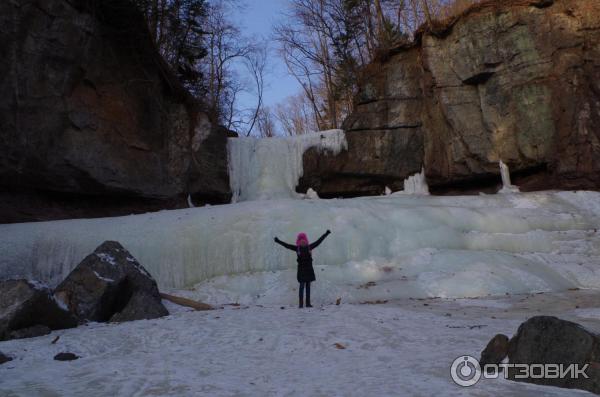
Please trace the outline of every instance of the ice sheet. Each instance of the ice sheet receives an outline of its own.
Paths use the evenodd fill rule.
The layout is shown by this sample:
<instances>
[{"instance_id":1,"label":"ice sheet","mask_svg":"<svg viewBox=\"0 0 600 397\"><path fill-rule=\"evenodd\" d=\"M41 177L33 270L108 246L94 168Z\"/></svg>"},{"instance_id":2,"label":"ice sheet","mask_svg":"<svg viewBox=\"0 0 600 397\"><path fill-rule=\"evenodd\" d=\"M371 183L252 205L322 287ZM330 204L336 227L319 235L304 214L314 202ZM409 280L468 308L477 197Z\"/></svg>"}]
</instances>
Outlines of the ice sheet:
<instances>
[{"instance_id":1,"label":"ice sheet","mask_svg":"<svg viewBox=\"0 0 600 397\"><path fill-rule=\"evenodd\" d=\"M214 277L227 277L221 292L214 288L214 295L234 293L242 300L276 301L285 296L292 301L289 288L295 288L295 254L275 244L273 236L292 243L297 233L303 231L313 240L329 228L333 233L313 253L320 293L344 297L351 301L404 297L440 296L447 297L468 297L543 290L548 291L577 287L594 288L600 285L600 273L596 259L600 251L599 222L588 201L600 201L600 194L587 192L541 192L520 194L517 202L508 195L453 197L415 196L385 196L344 200L275 200L169 211L126 217L4 225L0 225L0 276L34 278L54 285L61 281L73 267L105 240L118 240L144 265L157 280L161 288L188 288L200 285L199 292ZM370 282L377 284L368 288L358 288Z\"/></svg>"}]
</instances>

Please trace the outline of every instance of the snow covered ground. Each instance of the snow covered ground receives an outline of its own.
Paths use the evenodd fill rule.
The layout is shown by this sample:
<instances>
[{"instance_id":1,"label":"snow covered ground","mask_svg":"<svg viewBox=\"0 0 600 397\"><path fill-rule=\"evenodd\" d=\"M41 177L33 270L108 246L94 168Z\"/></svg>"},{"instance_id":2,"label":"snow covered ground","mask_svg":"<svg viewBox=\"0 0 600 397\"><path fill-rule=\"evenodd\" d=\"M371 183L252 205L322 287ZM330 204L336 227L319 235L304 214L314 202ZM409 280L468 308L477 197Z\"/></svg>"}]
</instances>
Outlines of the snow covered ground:
<instances>
[{"instance_id":1,"label":"snow covered ground","mask_svg":"<svg viewBox=\"0 0 600 397\"><path fill-rule=\"evenodd\" d=\"M507 296L499 298L455 300L451 299L403 300L381 305L342 304L300 310L292 306L250 306L231 307L207 312L190 312L169 304L172 315L163 319L117 324L92 324L81 328L54 332L44 337L0 343L0 350L17 358L0 367L0 396L6 396L306 396L489 396L552 396L589 395L584 392L532 385L502 380L482 380L471 388L460 388L450 379L450 365L455 358L467 354L477 357L490 338L499 332L513 336L522 320L542 312L577 321L596 331L600 330L600 294L589 291L573 291L563 293ZM53 355L66 351L82 356L79 360L71 362L53 361ZM57 336L61 337L55 345L50 342ZM336 343L346 348L338 349Z\"/></svg>"}]
</instances>

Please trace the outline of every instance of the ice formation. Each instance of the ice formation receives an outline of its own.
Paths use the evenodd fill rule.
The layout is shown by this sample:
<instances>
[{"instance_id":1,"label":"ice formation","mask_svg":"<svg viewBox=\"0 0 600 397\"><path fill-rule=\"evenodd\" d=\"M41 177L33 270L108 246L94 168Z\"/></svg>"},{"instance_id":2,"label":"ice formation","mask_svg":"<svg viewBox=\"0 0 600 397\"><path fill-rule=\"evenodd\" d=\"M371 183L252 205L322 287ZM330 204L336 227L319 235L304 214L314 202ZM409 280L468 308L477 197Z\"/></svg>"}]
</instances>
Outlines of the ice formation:
<instances>
[{"instance_id":1,"label":"ice formation","mask_svg":"<svg viewBox=\"0 0 600 397\"><path fill-rule=\"evenodd\" d=\"M228 145L230 176L234 204L160 212L126 217L0 225L0 278L15 277L34 278L56 286L86 256L105 240L116 240L125 246L154 277L162 288L192 288L197 298L213 303L228 301L282 302L294 299L296 261L294 254L273 243L273 236L292 242L299 231L307 232L313 240L329 228L333 233L314 253L319 288L315 288L315 297L330 301L342 296L345 302L410 297L470 297L539 291L554 291L572 288L596 288L600 283L600 272L596 259L600 252L600 192L547 192L501 195L439 197L429 196L424 170L406 179L403 192L393 193L387 188L384 196L337 200L315 200L319 197L312 188L305 194L296 194L296 186L303 171L302 156L307 149L313 147L336 154L348 147L343 130L333 130L290 138L233 138ZM507 167L500 162L505 189L514 192Z\"/></svg>"},{"instance_id":2,"label":"ice formation","mask_svg":"<svg viewBox=\"0 0 600 397\"><path fill-rule=\"evenodd\" d=\"M510 195L450 197L398 195L338 200L281 200L245 202L236 204L178 210L115 218L0 225L0 277L21 277L38 279L54 285L64 279L70 270L105 240L120 241L157 280L161 288L195 287L199 296L207 300L274 301L295 299L295 255L272 242L274 236L292 243L297 232L306 231L313 240L329 228L333 233L314 253L318 284L314 297L329 298L341 295L346 302L367 300L433 296L461 297L574 288L596 288L600 283L600 270L596 264L600 251L600 205L600 192L541 192Z\"/></svg>"},{"instance_id":3,"label":"ice formation","mask_svg":"<svg viewBox=\"0 0 600 397\"><path fill-rule=\"evenodd\" d=\"M499 164L500 169L503 187L501 189L498 193L506 194L511 193L518 193L519 189L516 185L512 185L511 182L509 167L504 163L500 159Z\"/></svg>"},{"instance_id":4,"label":"ice formation","mask_svg":"<svg viewBox=\"0 0 600 397\"><path fill-rule=\"evenodd\" d=\"M195 208L195 204L194 206L191 196L191 195L188 194L187 199L187 203L189 208Z\"/></svg>"},{"instance_id":5,"label":"ice formation","mask_svg":"<svg viewBox=\"0 0 600 397\"><path fill-rule=\"evenodd\" d=\"M392 193L389 189L389 194L394 195L430 195L429 188L426 181L425 171L423 167L421 172L408 177L404 181L404 190L398 192ZM387 186L386 189L385 194L388 195L388 190Z\"/></svg>"},{"instance_id":6,"label":"ice formation","mask_svg":"<svg viewBox=\"0 0 600 397\"><path fill-rule=\"evenodd\" d=\"M312 146L335 155L348 148L344 130L331 130L290 137L258 138L230 138L228 142L228 151L230 184L233 195L232 202L286 198L301 198L295 190L299 179L303 173L303 153Z\"/></svg>"},{"instance_id":7,"label":"ice formation","mask_svg":"<svg viewBox=\"0 0 600 397\"><path fill-rule=\"evenodd\" d=\"M309 188L306 193L305 196L305 198L310 199L319 199L318 193L313 189L311 188Z\"/></svg>"}]
</instances>

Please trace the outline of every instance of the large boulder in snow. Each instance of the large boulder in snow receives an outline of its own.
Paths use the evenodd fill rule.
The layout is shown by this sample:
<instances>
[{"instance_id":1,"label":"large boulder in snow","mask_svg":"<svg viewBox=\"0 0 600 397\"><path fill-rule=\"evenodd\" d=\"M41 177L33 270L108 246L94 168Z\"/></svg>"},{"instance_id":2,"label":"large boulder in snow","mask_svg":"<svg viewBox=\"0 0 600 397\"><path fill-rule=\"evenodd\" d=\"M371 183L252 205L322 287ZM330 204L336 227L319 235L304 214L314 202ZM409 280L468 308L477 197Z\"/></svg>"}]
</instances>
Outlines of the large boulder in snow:
<instances>
[{"instance_id":1,"label":"large boulder in snow","mask_svg":"<svg viewBox=\"0 0 600 397\"><path fill-rule=\"evenodd\" d=\"M482 351L479 362L482 368L489 364L497 364L501 363L508 354L509 344L509 339L506 335L498 334L492 338L484 350Z\"/></svg>"},{"instance_id":2,"label":"large boulder in snow","mask_svg":"<svg viewBox=\"0 0 600 397\"><path fill-rule=\"evenodd\" d=\"M194 197L196 203L228 201L230 197L227 170L227 132L214 125L160 57L143 18L132 1L43 0L29 1L0 1L0 107L0 223L127 214L152 210L185 206L188 193Z\"/></svg>"},{"instance_id":3,"label":"large boulder in snow","mask_svg":"<svg viewBox=\"0 0 600 397\"><path fill-rule=\"evenodd\" d=\"M0 365L1 365L7 362L12 361L12 358L3 354L4 353L0 352Z\"/></svg>"},{"instance_id":4,"label":"large boulder in snow","mask_svg":"<svg viewBox=\"0 0 600 397\"><path fill-rule=\"evenodd\" d=\"M590 379L581 376L576 379L565 377L561 379L538 378L514 379L515 371L509 369L509 376L515 380L544 385L554 386L572 389L583 389L600 395L600 342L600 337L594 333L587 330L578 324L553 317L545 316L532 317L521 325L516 335L510 340L508 355L510 364L562 364L566 366L577 363L582 369L584 365L589 364L586 373Z\"/></svg>"},{"instance_id":5,"label":"large boulder in snow","mask_svg":"<svg viewBox=\"0 0 600 397\"><path fill-rule=\"evenodd\" d=\"M350 195L362 192L382 193L386 185L396 190L402 187L403 180L424 166L432 193L495 192L500 186L499 159L509 165L515 183L524 191L557 188L600 189L600 12L600 1L580 0L531 1L525 0L484 1L432 31L426 28L418 33L415 42L393 49L365 69L353 112L342 125L348 134L348 151L328 158L315 152L305 153L305 188L312 185L322 197Z\"/></svg>"},{"instance_id":6,"label":"large boulder in snow","mask_svg":"<svg viewBox=\"0 0 600 397\"><path fill-rule=\"evenodd\" d=\"M107 241L102 244L90 255L85 258L56 289L55 294L58 300L62 301L65 305L83 321L96 321L100 322L113 321L118 322L162 317L169 314L167 310L162 304L160 294L156 282L144 268L120 243L112 241Z\"/></svg>"},{"instance_id":7,"label":"large boulder in snow","mask_svg":"<svg viewBox=\"0 0 600 397\"><path fill-rule=\"evenodd\" d=\"M53 330L73 327L77 326L77 319L63 306L56 300L49 288L38 283L26 280L8 280L0 282L0 340L39 336L46 334Z\"/></svg>"}]
</instances>

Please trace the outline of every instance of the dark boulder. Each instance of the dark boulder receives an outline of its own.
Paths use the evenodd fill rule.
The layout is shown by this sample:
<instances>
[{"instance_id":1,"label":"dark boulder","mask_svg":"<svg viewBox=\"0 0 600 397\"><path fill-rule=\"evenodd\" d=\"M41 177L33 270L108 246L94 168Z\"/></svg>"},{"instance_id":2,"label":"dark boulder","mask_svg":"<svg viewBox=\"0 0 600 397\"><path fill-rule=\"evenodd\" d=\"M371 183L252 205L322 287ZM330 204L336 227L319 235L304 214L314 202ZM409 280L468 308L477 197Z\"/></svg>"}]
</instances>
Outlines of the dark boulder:
<instances>
[{"instance_id":1,"label":"dark boulder","mask_svg":"<svg viewBox=\"0 0 600 397\"><path fill-rule=\"evenodd\" d=\"M589 378L580 376L576 379L570 376L561 379L539 378L515 379L516 371L509 368L509 377L513 380L572 389L583 389L600 395L600 342L600 337L575 323L548 316L540 316L532 318L521 324L516 335L510 340L508 354L510 364L562 364L566 366L576 363L581 368L588 364L586 374Z\"/></svg>"},{"instance_id":2,"label":"dark boulder","mask_svg":"<svg viewBox=\"0 0 600 397\"><path fill-rule=\"evenodd\" d=\"M508 353L509 343L509 339L506 335L498 334L492 338L484 350L482 351L479 362L482 369L489 364L498 364L502 362Z\"/></svg>"},{"instance_id":3,"label":"dark boulder","mask_svg":"<svg viewBox=\"0 0 600 397\"><path fill-rule=\"evenodd\" d=\"M55 296L60 300L83 321L96 321L100 322L113 321L117 322L156 318L170 314L162 304L160 295L156 282L144 268L130 253L117 242L107 241L102 244L90 255L85 258L56 289Z\"/></svg>"},{"instance_id":4,"label":"dark boulder","mask_svg":"<svg viewBox=\"0 0 600 397\"><path fill-rule=\"evenodd\" d=\"M55 355L54 360L59 361L72 361L81 358L73 353L66 352L62 352Z\"/></svg>"},{"instance_id":5,"label":"dark boulder","mask_svg":"<svg viewBox=\"0 0 600 397\"><path fill-rule=\"evenodd\" d=\"M75 327L78 320L63 306L55 299L50 289L45 286L35 282L24 280L8 280L0 282L0 325L0 340L38 336L46 334L51 330Z\"/></svg>"},{"instance_id":6,"label":"dark boulder","mask_svg":"<svg viewBox=\"0 0 600 397\"><path fill-rule=\"evenodd\" d=\"M160 302L156 300L156 296L153 294L149 294L144 291L140 291L132 295L125 307L121 311L116 313L110 318L110 322L123 322L141 319L150 319L162 317L169 314L166 308ZM153 304L149 304L150 301Z\"/></svg>"},{"instance_id":7,"label":"dark boulder","mask_svg":"<svg viewBox=\"0 0 600 397\"><path fill-rule=\"evenodd\" d=\"M0 353L0 365L4 364L5 363L14 360L10 357L5 355L1 352Z\"/></svg>"}]
</instances>

